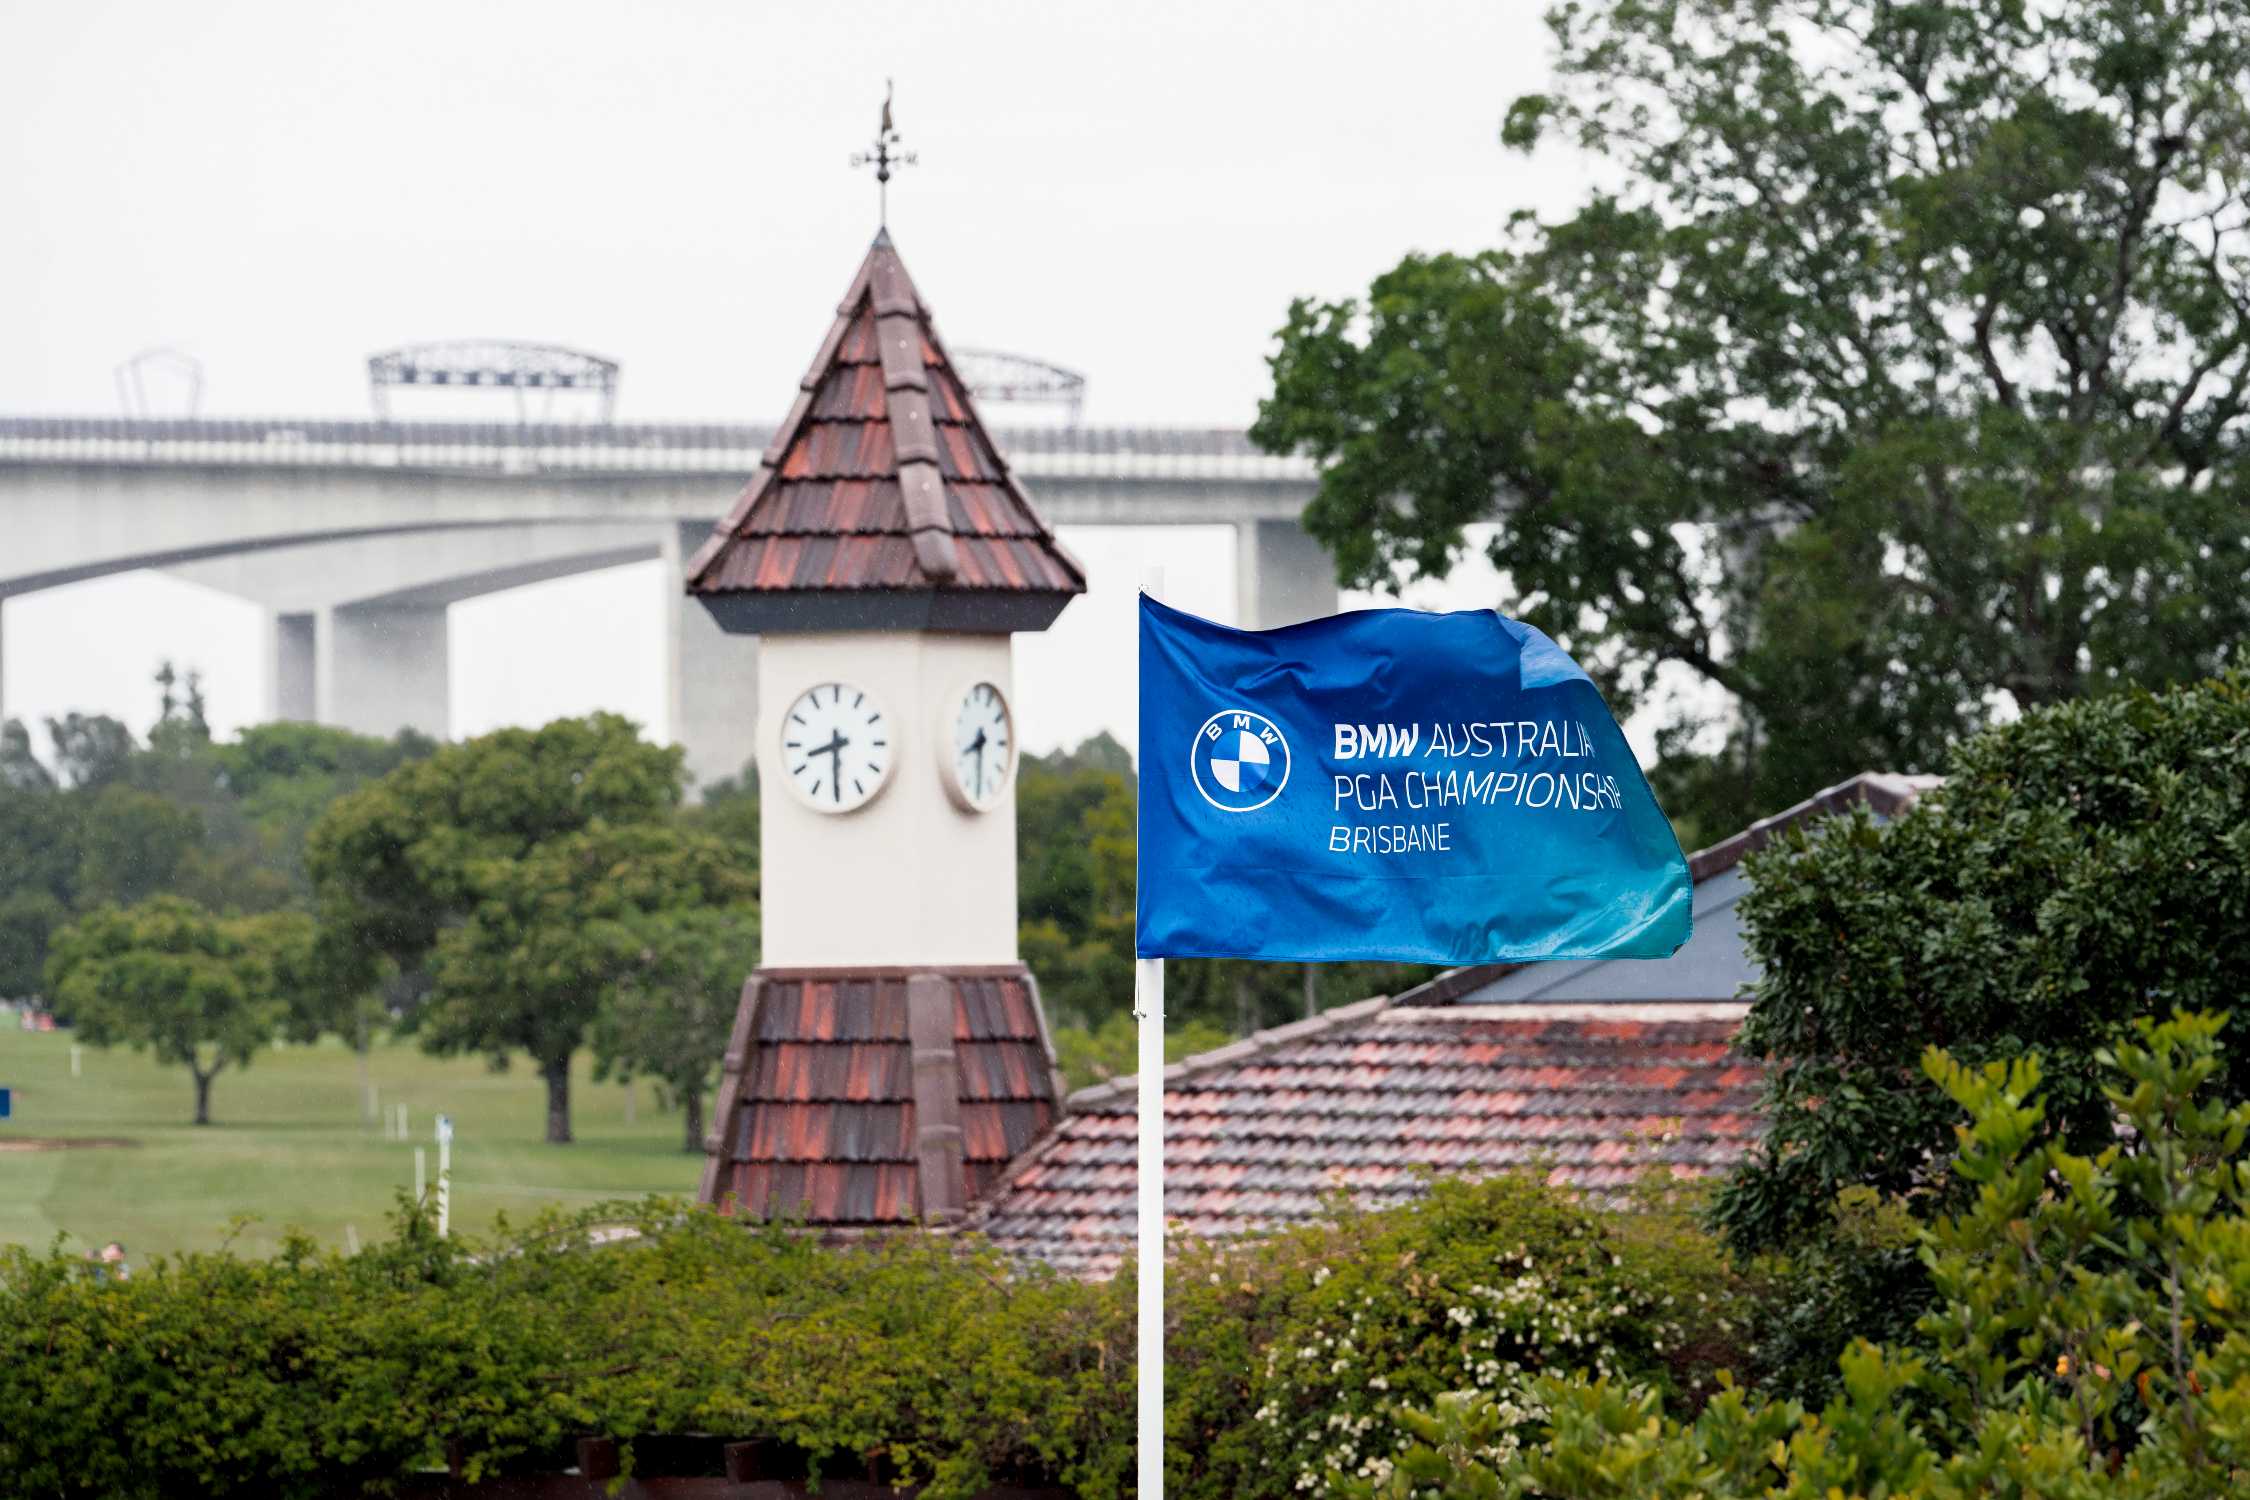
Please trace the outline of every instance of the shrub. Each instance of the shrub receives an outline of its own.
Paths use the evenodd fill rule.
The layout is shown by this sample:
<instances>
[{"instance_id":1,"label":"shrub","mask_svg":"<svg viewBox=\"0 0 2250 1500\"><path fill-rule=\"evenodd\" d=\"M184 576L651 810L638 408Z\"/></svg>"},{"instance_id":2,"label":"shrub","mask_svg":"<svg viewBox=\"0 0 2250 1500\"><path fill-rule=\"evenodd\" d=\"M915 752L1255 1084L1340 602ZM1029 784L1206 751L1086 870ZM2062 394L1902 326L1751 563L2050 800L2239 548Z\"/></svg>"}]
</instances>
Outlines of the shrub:
<instances>
[{"instance_id":1,"label":"shrub","mask_svg":"<svg viewBox=\"0 0 2250 1500\"><path fill-rule=\"evenodd\" d=\"M471 1479L553 1466L576 1435L618 1436L628 1466L635 1436L697 1432L780 1444L816 1475L868 1471L954 1498L996 1483L1061 1486L1088 1500L1122 1497L1134 1481L1134 1281L1086 1284L1007 1262L972 1238L901 1234L843 1246L654 1199L541 1221L482 1243L436 1237L427 1218L402 1209L395 1237L348 1258L295 1238L270 1262L220 1253L161 1258L126 1282L96 1282L62 1253L0 1252L0 1496L332 1495L442 1462L457 1441ZM1594 1370L1694 1398L1731 1357L1739 1315L1719 1250L1674 1203L1613 1215L1529 1178L1437 1183L1420 1202L1228 1247L1184 1246L1170 1280L1169 1480L1176 1496L1287 1496L1353 1472L1379 1474L1408 1435L1387 1406L1468 1384L1499 1396L1512 1444L1539 1412L1523 1383L1539 1371Z\"/></svg>"},{"instance_id":2,"label":"shrub","mask_svg":"<svg viewBox=\"0 0 2250 1500\"><path fill-rule=\"evenodd\" d=\"M2097 1054L2129 1037L2135 1019L2230 1003L2250 992L2250 673L2156 694L2135 690L2041 709L1957 745L1944 787L1883 827L1860 813L1787 833L1748 863L1753 882L1739 909L1762 972L1739 1045L1768 1059L1764 1142L1721 1193L1719 1212L1738 1250L1790 1247L1818 1229L1840 1190L1860 1184L1904 1198L1923 1221L1965 1203L1969 1188L1948 1173L1955 1109L1915 1066L1923 1047L1935 1043L1968 1065L2038 1053L2043 1060L2045 1123L2080 1153L2096 1153L2114 1138ZM2220 1077L2225 1098L2244 1097L2244 1080Z\"/></svg>"},{"instance_id":3,"label":"shrub","mask_svg":"<svg viewBox=\"0 0 2250 1500\"><path fill-rule=\"evenodd\" d=\"M1859 1341L1839 1360L1841 1390L1816 1413L1797 1400L1756 1401L1727 1388L1690 1422L1662 1413L1658 1391L1625 1378L1540 1378L1532 1389L1550 1413L1545 1438L1500 1464L1429 1442L1381 1489L1386 1499L1508 1493L1572 1500L1890 1495L1918 1497L2037 1496L2060 1500L2133 1500L2245 1493L2250 1472L2250 1107L2213 1097L2221 1071L2218 1015L2182 1012L2166 1023L2138 1022L2131 1041L2104 1052L2105 1099L2129 1131L2095 1156L2074 1153L2048 1131L2036 1058L1971 1068L1931 1048L1925 1072L1970 1118L1953 1162L1975 1200L1922 1233L1937 1302L1922 1323L1928 1354ZM1441 1437L1473 1416L1456 1405L1419 1425Z\"/></svg>"},{"instance_id":4,"label":"shrub","mask_svg":"<svg viewBox=\"0 0 2250 1500\"><path fill-rule=\"evenodd\" d=\"M1323 1492L1351 1477L1381 1477L1410 1436L1395 1414L1396 1403L1424 1403L1459 1387L1494 1395L1506 1448L1541 1412L1526 1383L1540 1371L1588 1370L1632 1378L1690 1398L1713 1383L1713 1365L1732 1362L1740 1312L1720 1249L1692 1225L1687 1205L1651 1202L1639 1212L1612 1215L1525 1175L1440 1182L1418 1201L1380 1213L1355 1213L1340 1204L1336 1221L1259 1241L1183 1249L1168 1286L1167 1490L1181 1497L1238 1497Z\"/></svg>"},{"instance_id":5,"label":"shrub","mask_svg":"<svg viewBox=\"0 0 2250 1500\"><path fill-rule=\"evenodd\" d=\"M127 1282L91 1282L75 1260L10 1250L0 1262L0 1494L65 1496L320 1495L443 1462L446 1441L459 1440L471 1479L545 1462L574 1434L700 1431L769 1439L799 1449L812 1471L869 1462L942 1498L1008 1478L1058 1481L1089 1497L1116 1496L1132 1474L1131 1283L1095 1287L1006 1270L988 1251L913 1235L844 1249L654 1201L621 1215L639 1239L594 1249L590 1231L620 1222L616 1211L549 1220L485 1246L438 1238L411 1212L394 1240L349 1259L295 1240L272 1262L207 1253L160 1260Z\"/></svg>"},{"instance_id":6,"label":"shrub","mask_svg":"<svg viewBox=\"0 0 2250 1500\"><path fill-rule=\"evenodd\" d=\"M1758 1387L1787 1391L1810 1404L1818 1406L1839 1389L1836 1358L1857 1339L1905 1344L1916 1337L1916 1323L1928 1308L1932 1292L1920 1255L1919 1226L1902 1202L1856 1186L1839 1193L1824 1231L1804 1237L1788 1251L1758 1258L1750 1267L1750 1359L1745 1373Z\"/></svg>"}]
</instances>

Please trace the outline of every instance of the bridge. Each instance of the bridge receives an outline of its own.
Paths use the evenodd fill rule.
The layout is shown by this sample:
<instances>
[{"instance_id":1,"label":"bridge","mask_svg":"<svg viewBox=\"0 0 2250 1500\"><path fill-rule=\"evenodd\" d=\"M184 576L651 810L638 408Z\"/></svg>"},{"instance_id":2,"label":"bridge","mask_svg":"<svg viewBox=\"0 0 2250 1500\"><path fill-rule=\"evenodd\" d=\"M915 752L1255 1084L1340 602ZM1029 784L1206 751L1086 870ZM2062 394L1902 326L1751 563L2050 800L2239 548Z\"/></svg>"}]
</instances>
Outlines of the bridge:
<instances>
[{"instance_id":1,"label":"bridge","mask_svg":"<svg viewBox=\"0 0 2250 1500\"><path fill-rule=\"evenodd\" d=\"M0 417L0 632L7 598L122 572L154 568L255 602L269 613L275 689L269 713L386 735L408 726L443 738L448 732L447 605L529 583L659 558L665 562L669 722L699 781L737 769L754 728L755 641L723 635L679 590L681 567L758 464L773 428L754 424L488 424L275 418L219 420ZM997 430L994 435L1050 523L1058 527L1224 525L1236 530L1238 619L1261 628L1332 612L1337 598L1330 561L1297 522L1317 478L1309 460L1263 454L1237 429L1068 427Z\"/></svg>"}]
</instances>

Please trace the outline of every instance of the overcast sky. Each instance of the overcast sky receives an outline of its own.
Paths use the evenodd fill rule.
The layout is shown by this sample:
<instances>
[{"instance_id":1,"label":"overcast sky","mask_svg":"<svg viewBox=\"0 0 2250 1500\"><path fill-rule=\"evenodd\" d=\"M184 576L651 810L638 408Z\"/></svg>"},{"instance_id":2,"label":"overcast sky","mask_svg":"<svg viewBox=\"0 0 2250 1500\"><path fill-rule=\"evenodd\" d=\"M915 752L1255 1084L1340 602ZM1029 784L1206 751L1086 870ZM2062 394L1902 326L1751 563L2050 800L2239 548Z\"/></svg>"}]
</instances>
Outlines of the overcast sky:
<instances>
[{"instance_id":1,"label":"overcast sky","mask_svg":"<svg viewBox=\"0 0 2250 1500\"><path fill-rule=\"evenodd\" d=\"M1507 101L1544 84L1551 52L1535 3L984 3L978 5L505 2L74 4L0 9L0 413L116 413L116 365L148 346L178 347L204 366L204 414L366 414L365 356L410 340L487 336L562 342L622 360L621 418L773 420L784 410L875 225L874 183L845 162L871 135L886 76L897 80L896 120L920 160L892 183L890 227L949 342L1032 354L1086 373L1089 423L1246 424L1265 388L1265 356L1293 295L1351 295L1408 251L1484 248L1513 209L1567 207L1584 169L1563 156L1523 159L1496 144ZM253 605L141 573L20 598L5 607L5 712L28 718L83 707L145 725L155 707L147 675L165 654L203 668L221 729L257 717L267 693L263 616ZM456 605L452 627L456 733L609 705L660 727L658 582L650 563ZM1037 748L1128 723L1131 650L1129 597L1153 566L1183 607L1231 616L1232 545L1225 531L1069 532L1096 585L1045 637L1020 641L1018 692L1027 740ZM1481 569L1422 603L1506 604Z\"/></svg>"}]
</instances>

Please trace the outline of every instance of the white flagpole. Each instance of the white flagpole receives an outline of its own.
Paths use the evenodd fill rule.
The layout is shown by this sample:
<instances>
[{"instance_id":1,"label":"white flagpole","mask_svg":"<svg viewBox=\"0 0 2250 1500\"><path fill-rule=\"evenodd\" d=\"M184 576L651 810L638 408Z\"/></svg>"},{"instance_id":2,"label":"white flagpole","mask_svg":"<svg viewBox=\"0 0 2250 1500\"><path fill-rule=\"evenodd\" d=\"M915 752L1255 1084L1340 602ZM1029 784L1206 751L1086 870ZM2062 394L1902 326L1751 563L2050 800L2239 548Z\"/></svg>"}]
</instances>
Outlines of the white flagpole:
<instances>
[{"instance_id":1,"label":"white flagpole","mask_svg":"<svg viewBox=\"0 0 2250 1500\"><path fill-rule=\"evenodd\" d=\"M1162 1500L1164 1463L1164 1279L1163 1146L1164 1069L1163 962L1161 958L1137 960L1138 1077L1137 1144L1137 1385L1138 1407L1137 1490L1140 1500Z\"/></svg>"}]
</instances>

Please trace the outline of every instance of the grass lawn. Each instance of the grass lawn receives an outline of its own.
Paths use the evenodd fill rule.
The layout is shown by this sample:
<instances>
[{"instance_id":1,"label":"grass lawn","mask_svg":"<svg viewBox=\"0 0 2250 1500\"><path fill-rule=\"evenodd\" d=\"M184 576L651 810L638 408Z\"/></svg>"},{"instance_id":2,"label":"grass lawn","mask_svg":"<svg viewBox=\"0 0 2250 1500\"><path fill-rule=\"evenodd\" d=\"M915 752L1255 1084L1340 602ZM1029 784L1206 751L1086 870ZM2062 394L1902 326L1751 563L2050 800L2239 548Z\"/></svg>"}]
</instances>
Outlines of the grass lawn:
<instances>
[{"instance_id":1,"label":"grass lawn","mask_svg":"<svg viewBox=\"0 0 2250 1500\"><path fill-rule=\"evenodd\" d=\"M44 1247L61 1231L73 1252L119 1238L137 1265L156 1252L215 1247L228 1240L234 1215L255 1217L232 1241L247 1254L271 1254L286 1227L301 1228L329 1246L341 1248L350 1225L363 1243L385 1235L395 1194L414 1185L414 1148L423 1147L435 1183L434 1117L442 1111L453 1118L451 1221L457 1230L483 1232L499 1213L519 1221L546 1204L581 1206L601 1199L655 1193L693 1196L702 1160L681 1150L681 1117L656 1110L648 1084L639 1085L636 1120L627 1123L627 1089L591 1083L582 1053L573 1092L575 1145L544 1144L544 1087L527 1062L495 1075L477 1058L430 1058L408 1042L377 1045L369 1068L383 1107L408 1104L410 1140L398 1142L363 1124L357 1059L338 1041L261 1053L248 1069L227 1068L212 1085L212 1126L193 1127L193 1080L130 1049L83 1049L81 1077L71 1077L69 1033L24 1033L11 1026L0 1030L0 1086L14 1090L13 1116L0 1122L0 1241ZM131 1145L26 1151L11 1142L106 1138Z\"/></svg>"}]
</instances>

